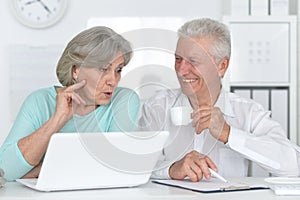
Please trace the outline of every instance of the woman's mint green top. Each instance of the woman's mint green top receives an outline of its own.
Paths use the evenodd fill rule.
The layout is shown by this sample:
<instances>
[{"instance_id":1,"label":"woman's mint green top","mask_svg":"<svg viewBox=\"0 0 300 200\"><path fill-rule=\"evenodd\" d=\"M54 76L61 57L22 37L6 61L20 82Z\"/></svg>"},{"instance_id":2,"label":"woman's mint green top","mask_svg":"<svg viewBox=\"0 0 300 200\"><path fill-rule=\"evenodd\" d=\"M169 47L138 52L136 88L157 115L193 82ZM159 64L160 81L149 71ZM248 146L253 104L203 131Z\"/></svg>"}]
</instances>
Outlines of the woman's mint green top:
<instances>
[{"instance_id":1,"label":"woman's mint green top","mask_svg":"<svg viewBox=\"0 0 300 200\"><path fill-rule=\"evenodd\" d=\"M56 108L56 86L54 86L49 88L41 89L29 95L24 102L18 114L11 130L8 136L0 149L0 168L4 169L6 179L10 181L14 180L23 176L34 167L27 163L19 149L17 144L20 139L31 134L45 124L54 113ZM140 103L138 96L135 92L129 89L118 87L115 90L110 103L106 105L100 106L92 112L84 116L81 116L74 114L73 118L59 131L60 133L81 132L102 132L125 131L135 130L137 127Z\"/></svg>"}]
</instances>

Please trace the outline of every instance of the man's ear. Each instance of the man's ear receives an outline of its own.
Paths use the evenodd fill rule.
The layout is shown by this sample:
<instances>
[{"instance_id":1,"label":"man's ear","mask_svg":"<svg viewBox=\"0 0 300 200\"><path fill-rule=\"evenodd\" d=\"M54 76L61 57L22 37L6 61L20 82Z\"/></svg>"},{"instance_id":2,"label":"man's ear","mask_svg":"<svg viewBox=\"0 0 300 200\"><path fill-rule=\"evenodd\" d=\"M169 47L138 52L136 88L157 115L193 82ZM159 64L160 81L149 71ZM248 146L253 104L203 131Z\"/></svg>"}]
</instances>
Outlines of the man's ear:
<instances>
[{"instance_id":1,"label":"man's ear","mask_svg":"<svg viewBox=\"0 0 300 200\"><path fill-rule=\"evenodd\" d=\"M228 68L229 64L229 58L225 58L219 63L218 67L218 71L219 77L223 77L225 74Z\"/></svg>"}]
</instances>

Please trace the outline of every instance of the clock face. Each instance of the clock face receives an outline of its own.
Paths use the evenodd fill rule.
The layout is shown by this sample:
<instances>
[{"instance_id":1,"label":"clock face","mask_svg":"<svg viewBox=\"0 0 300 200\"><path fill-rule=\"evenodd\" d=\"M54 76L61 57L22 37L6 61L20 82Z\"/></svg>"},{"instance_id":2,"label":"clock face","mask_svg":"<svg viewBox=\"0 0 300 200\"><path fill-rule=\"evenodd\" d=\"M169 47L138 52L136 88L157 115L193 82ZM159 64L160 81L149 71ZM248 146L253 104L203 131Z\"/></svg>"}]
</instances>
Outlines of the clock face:
<instances>
[{"instance_id":1,"label":"clock face","mask_svg":"<svg viewBox=\"0 0 300 200\"><path fill-rule=\"evenodd\" d=\"M66 10L67 4L67 0L8 0L11 4L12 8L12 10L15 14L16 18L23 24L30 27L35 28L42 28L50 26L54 24L60 20L63 16Z\"/></svg>"}]
</instances>

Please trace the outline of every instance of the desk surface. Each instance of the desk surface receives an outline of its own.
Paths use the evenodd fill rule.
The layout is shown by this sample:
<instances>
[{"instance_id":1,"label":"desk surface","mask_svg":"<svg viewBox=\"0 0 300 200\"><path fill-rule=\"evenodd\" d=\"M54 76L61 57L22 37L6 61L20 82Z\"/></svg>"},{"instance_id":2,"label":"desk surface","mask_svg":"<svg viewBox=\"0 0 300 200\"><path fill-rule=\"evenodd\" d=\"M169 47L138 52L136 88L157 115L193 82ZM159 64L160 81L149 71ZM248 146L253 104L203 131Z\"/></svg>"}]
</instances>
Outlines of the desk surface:
<instances>
[{"instance_id":1,"label":"desk surface","mask_svg":"<svg viewBox=\"0 0 300 200\"><path fill-rule=\"evenodd\" d=\"M28 188L16 182L8 182L4 188L0 188L0 199L3 200L42 200L74 200L81 199L87 200L102 199L141 199L145 200L150 199L163 199L167 200L170 199L174 200L183 199L196 199L219 200L226 199L235 200L239 199L245 200L262 199L266 200L273 199L280 199L284 200L291 199L300 199L300 196L276 196L272 190L263 190L243 191L237 192L217 193L207 194L199 193L177 188L173 187L165 186L157 184L150 182L144 185L138 187L130 188L107 189L87 190L75 191L53 192L39 192ZM263 178L254 178L258 181L263 181Z\"/></svg>"}]
</instances>

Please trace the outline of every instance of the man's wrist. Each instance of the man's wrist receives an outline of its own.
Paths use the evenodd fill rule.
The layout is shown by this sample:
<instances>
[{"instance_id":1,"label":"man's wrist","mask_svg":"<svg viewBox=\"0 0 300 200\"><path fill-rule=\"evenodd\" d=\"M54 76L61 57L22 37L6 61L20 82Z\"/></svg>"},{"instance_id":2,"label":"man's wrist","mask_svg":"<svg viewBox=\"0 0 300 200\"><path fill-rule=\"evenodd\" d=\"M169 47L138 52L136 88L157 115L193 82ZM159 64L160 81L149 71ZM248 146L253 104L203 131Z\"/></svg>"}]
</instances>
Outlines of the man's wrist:
<instances>
[{"instance_id":1,"label":"man's wrist","mask_svg":"<svg viewBox=\"0 0 300 200\"><path fill-rule=\"evenodd\" d=\"M222 133L223 138L222 136L221 140L225 145L228 141L230 132L230 126L225 122Z\"/></svg>"}]
</instances>

